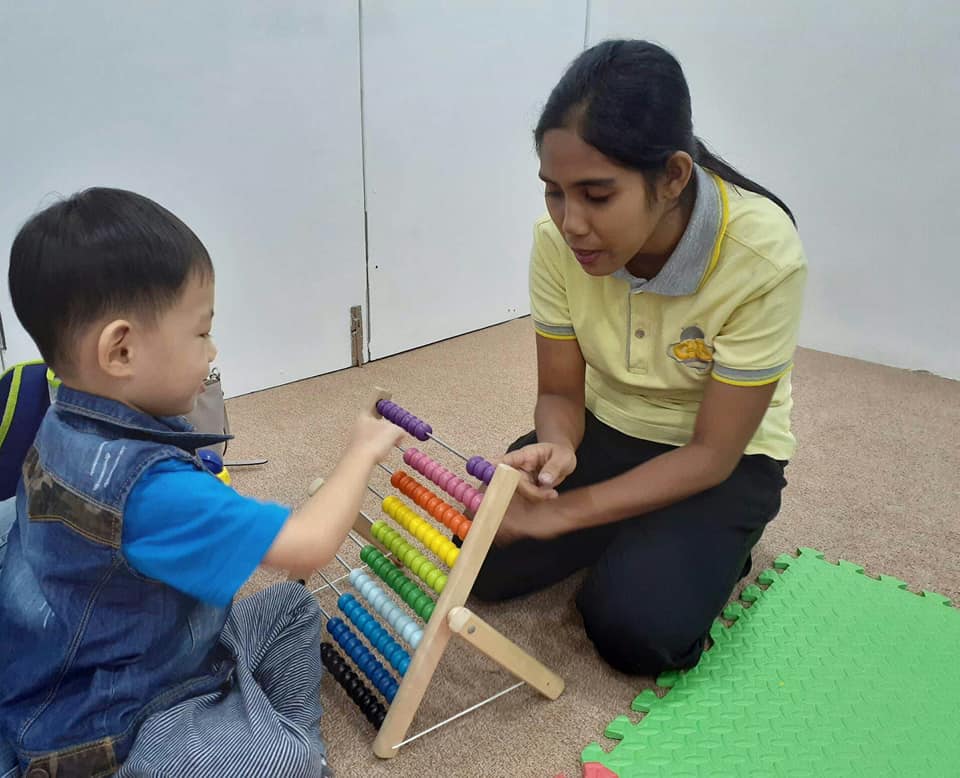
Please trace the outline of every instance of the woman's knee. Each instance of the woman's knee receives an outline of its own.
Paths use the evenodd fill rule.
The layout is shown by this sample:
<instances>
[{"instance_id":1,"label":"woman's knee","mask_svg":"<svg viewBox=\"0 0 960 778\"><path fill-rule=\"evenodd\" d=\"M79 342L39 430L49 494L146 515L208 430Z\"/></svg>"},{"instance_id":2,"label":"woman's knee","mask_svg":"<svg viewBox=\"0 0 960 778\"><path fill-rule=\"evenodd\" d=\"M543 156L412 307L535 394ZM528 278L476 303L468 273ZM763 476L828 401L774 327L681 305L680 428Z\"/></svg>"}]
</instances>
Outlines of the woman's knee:
<instances>
[{"instance_id":1,"label":"woman's knee","mask_svg":"<svg viewBox=\"0 0 960 778\"><path fill-rule=\"evenodd\" d=\"M618 597L585 597L582 589L576 602L583 619L586 633L603 659L616 669L629 674L655 675L666 670L690 668L698 662L703 649L709 624L703 624L701 619L673 611L669 603Z\"/></svg>"},{"instance_id":2,"label":"woman's knee","mask_svg":"<svg viewBox=\"0 0 960 778\"><path fill-rule=\"evenodd\" d=\"M506 574L502 566L497 564L488 555L488 559L482 567L476 578L471 592L473 596L482 601L491 603L502 602L513 598L522 593L519 589L517 581L511 576Z\"/></svg>"}]
</instances>

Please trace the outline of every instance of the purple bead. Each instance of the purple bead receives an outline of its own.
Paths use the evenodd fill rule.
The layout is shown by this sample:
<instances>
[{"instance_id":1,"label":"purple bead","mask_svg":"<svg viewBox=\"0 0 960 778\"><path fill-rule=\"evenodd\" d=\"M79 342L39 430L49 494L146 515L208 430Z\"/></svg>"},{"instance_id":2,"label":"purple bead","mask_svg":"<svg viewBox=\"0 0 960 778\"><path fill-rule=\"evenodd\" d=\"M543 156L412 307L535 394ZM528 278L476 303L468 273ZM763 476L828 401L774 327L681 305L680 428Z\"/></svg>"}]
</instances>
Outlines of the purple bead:
<instances>
[{"instance_id":1,"label":"purple bead","mask_svg":"<svg viewBox=\"0 0 960 778\"><path fill-rule=\"evenodd\" d=\"M493 477L496 470L495 466L488 462L483 467L479 474L479 477L484 483L489 484Z\"/></svg>"},{"instance_id":2,"label":"purple bead","mask_svg":"<svg viewBox=\"0 0 960 778\"><path fill-rule=\"evenodd\" d=\"M428 424L418 419L416 424L413 430L411 430L411 434L418 439L422 441L426 441L432 432L432 427Z\"/></svg>"},{"instance_id":3,"label":"purple bead","mask_svg":"<svg viewBox=\"0 0 960 778\"><path fill-rule=\"evenodd\" d=\"M466 470L470 475L474 476L478 475L476 471L478 466L483 460L483 458L479 456L474 456L469 459L466 464Z\"/></svg>"}]
</instances>

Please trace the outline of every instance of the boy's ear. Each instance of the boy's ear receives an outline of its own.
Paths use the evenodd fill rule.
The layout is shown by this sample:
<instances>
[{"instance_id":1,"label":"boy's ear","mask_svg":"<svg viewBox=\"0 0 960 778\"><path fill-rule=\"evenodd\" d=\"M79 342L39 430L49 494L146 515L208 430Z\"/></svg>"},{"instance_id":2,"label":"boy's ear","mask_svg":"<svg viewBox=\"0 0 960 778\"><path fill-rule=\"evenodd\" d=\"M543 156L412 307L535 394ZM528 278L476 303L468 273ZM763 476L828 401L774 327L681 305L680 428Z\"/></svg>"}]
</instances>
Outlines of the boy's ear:
<instances>
[{"instance_id":1,"label":"boy's ear","mask_svg":"<svg viewBox=\"0 0 960 778\"><path fill-rule=\"evenodd\" d=\"M135 338L134 328L128 320L119 319L110 322L103 327L97 342L97 355L99 368L112 378L127 378L133 373L133 349Z\"/></svg>"}]
</instances>

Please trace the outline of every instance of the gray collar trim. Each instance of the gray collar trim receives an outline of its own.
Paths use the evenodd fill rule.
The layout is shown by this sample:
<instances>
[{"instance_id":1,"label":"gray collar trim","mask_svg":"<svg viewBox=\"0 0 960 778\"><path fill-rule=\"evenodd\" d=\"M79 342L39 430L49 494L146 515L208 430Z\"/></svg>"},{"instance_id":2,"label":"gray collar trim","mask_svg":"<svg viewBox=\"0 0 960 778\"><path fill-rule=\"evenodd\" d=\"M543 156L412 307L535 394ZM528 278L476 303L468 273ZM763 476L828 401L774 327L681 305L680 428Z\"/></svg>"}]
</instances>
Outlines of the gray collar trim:
<instances>
[{"instance_id":1,"label":"gray collar trim","mask_svg":"<svg viewBox=\"0 0 960 778\"><path fill-rule=\"evenodd\" d=\"M654 278L649 280L635 277L624 266L611 276L629 282L631 292L639 291L668 296L684 296L693 294L698 288L709 264L718 235L722 219L722 205L720 193L714 180L704 169L696 164L697 188L696 198L689 222L680 241L664 266Z\"/></svg>"}]
</instances>

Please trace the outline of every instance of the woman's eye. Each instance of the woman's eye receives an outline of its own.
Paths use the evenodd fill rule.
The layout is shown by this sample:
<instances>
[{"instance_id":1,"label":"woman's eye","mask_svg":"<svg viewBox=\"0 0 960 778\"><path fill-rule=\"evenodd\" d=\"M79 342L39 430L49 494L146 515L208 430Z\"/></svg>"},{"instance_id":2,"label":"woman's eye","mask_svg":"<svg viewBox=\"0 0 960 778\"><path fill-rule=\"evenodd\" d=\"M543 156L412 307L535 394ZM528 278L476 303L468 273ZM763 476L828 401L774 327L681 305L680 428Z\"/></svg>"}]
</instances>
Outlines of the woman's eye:
<instances>
[{"instance_id":1,"label":"woman's eye","mask_svg":"<svg viewBox=\"0 0 960 778\"><path fill-rule=\"evenodd\" d=\"M585 196L587 201L593 204L601 204L605 203L609 201L612 195L608 194L602 195L592 195L588 192Z\"/></svg>"}]
</instances>

